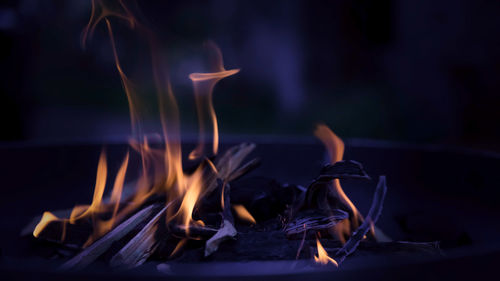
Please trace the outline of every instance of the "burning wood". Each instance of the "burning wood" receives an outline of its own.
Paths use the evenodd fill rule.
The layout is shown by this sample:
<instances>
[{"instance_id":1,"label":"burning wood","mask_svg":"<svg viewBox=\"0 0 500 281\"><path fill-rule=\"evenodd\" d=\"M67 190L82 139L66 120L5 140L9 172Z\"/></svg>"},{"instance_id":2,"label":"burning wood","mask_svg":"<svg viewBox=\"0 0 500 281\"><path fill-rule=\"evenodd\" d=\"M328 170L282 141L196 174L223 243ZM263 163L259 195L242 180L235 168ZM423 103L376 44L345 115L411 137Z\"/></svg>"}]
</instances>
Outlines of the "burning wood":
<instances>
[{"instance_id":1,"label":"burning wood","mask_svg":"<svg viewBox=\"0 0 500 281\"><path fill-rule=\"evenodd\" d=\"M117 4L120 9L116 12L102 1L94 1L92 16L84 32L84 43L101 21L105 24L110 38L114 61L128 99L134 136L129 146L140 156L139 176L129 196L124 196L124 183L129 161L128 152L121 164L108 199L104 197L108 174L106 157L104 151L99 158L93 198L89 205L77 206L66 216L56 216L51 213L44 213L37 225L26 228L38 239L52 240L64 245L75 244L81 251L62 265L61 269L81 269L100 258L117 267L134 267L158 256L162 259L189 259L190 254L198 259L233 259L243 250L254 258L299 258L310 233L316 238L317 256L313 252L308 258L322 264L340 264L361 245L368 240L375 244L373 229L380 215L386 191L385 177L380 177L371 207L365 220L340 185L340 179L370 179L360 163L352 160L343 160L344 142L324 125L319 125L314 133L324 144L330 157L330 163L322 168L319 174L305 189L296 185L282 185L274 179L243 178L260 164L260 159L245 160L255 149L255 144L245 143L234 146L219 155L218 125L212 99L214 86L222 79L237 73L239 69L225 70L222 54L214 43L206 44L212 56L211 72L193 73L189 76L193 83L200 131L199 142L187 158L198 161L192 169L185 169L180 138L179 110L168 77L162 70L169 68L159 64L164 60L152 33L136 19L131 10L121 1ZM162 131L159 143L152 144L142 130L140 102L135 85L123 70L114 39L111 18L116 16L124 20L145 36L151 50L153 75L158 94ZM323 239L337 243L340 247L332 259L317 237L318 233L323 234ZM212 148L210 154L205 153L205 122L212 126ZM221 242L234 238L234 243L225 243L232 251L222 251ZM257 244L266 249L276 247L277 251L265 256ZM239 224L233 217L232 210L247 223ZM297 236L302 238L298 246ZM425 249L429 245L417 245Z\"/></svg>"},{"instance_id":2,"label":"burning wood","mask_svg":"<svg viewBox=\"0 0 500 281\"><path fill-rule=\"evenodd\" d=\"M293 221L286 225L285 232L289 238L293 238L295 235L312 230L313 231L327 230L335 226L339 222L349 217L348 213L338 209L334 209L331 216L323 216L315 214L310 212L308 213L304 212Z\"/></svg>"},{"instance_id":3,"label":"burning wood","mask_svg":"<svg viewBox=\"0 0 500 281\"><path fill-rule=\"evenodd\" d=\"M381 214L386 193L387 189L386 183L385 176L380 176L379 180L369 212L365 220L361 225L352 235L343 247L336 252L335 256L338 263L342 263L347 256L353 253L369 231L373 228L374 225L377 221Z\"/></svg>"},{"instance_id":4,"label":"burning wood","mask_svg":"<svg viewBox=\"0 0 500 281\"><path fill-rule=\"evenodd\" d=\"M155 206L150 206L143 209L116 227L107 234L77 255L62 265L60 269L81 269L87 266L98 258L108 250L114 242L122 238L131 231L139 224L148 218L152 213Z\"/></svg>"},{"instance_id":5,"label":"burning wood","mask_svg":"<svg viewBox=\"0 0 500 281\"><path fill-rule=\"evenodd\" d=\"M154 251L158 245L155 235L158 229L158 224L161 217L165 215L167 208L173 203L171 202L158 212L142 229L137 235L133 238L111 259L110 264L112 266L121 266L132 267L140 265L145 262Z\"/></svg>"}]
</instances>

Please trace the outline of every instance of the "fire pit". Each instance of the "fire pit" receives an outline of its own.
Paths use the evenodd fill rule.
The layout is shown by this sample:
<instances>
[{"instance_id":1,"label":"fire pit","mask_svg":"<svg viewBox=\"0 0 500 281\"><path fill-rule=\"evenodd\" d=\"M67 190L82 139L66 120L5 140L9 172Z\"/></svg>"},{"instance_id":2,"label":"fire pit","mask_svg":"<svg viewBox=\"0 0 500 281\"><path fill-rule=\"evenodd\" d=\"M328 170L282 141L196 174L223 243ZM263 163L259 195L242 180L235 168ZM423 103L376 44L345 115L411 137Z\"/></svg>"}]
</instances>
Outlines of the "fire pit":
<instances>
[{"instance_id":1,"label":"fire pit","mask_svg":"<svg viewBox=\"0 0 500 281\"><path fill-rule=\"evenodd\" d=\"M466 278L494 272L494 265L500 254L496 236L500 227L496 219L499 211L495 203L499 191L495 188L494 171L500 162L498 155L438 147L418 147L396 143L385 143L354 140L346 144L346 157L357 159L364 163L368 174L386 173L389 187L383 213L377 224L393 240L440 241L444 255L421 255L393 249L361 249L345 261L340 268L315 266L311 260L263 261L210 261L191 263L171 263L169 276L185 277L242 276L281 276L285 278L304 278L305 274L310 278L334 277L339 279L371 276L377 280L389 276L413 279L441 276ZM86 144L67 145L24 145L15 147L9 146L2 148L2 157L8 165L3 166L5 182L11 187L2 198L2 219L4 227L2 234L2 273L21 278L35 275L53 278L85 278L94 276L116 278L140 278L164 275L156 269L159 262L150 262L132 271L111 270L106 266L97 263L83 271L73 272L59 271L61 261L47 259L52 253L40 254L41 248L19 237L19 232L32 217L45 209L45 203L50 202L54 208L66 208L68 201L77 202L92 195L86 185L92 183L89 179L94 172L90 165L99 155L100 145ZM255 155L263 157L262 166L246 176L281 178L283 182L307 184L322 166L325 155L322 145L305 140L256 139ZM369 206L369 199L374 189L373 182L353 181L343 181L343 187L359 208L361 213L365 213ZM109 144L107 148L110 166L118 166L127 146L123 144ZM75 182L74 186L68 189L68 182ZM259 250L267 254L265 248Z\"/></svg>"},{"instance_id":2,"label":"fire pit","mask_svg":"<svg viewBox=\"0 0 500 281\"><path fill-rule=\"evenodd\" d=\"M218 123L212 96L217 82L236 74L241 70L225 68L221 51L213 41L205 42L209 68L204 72L190 73L189 78L193 84L199 132L197 141L182 139L180 112L170 80L165 54L156 35L139 20L126 2L94 0L89 22L82 33L82 45L88 44L98 25L104 27L110 41L111 53L129 105L132 134L127 144L108 144L99 152L99 144L33 145L8 146L2 151L4 180L9 187L2 205L4 224L1 267L3 272L18 279L34 275L53 278L140 278L161 276L171 278L271 277L290 278L356 277L420 279L444 273L460 278L493 271L492 261L500 255L496 234L499 229L495 170L499 167L499 155L434 147L414 147L401 144L354 140L346 143L326 125L318 124L313 134L322 144L311 139L249 138L245 139L227 138L220 144ZM118 22L136 32L148 48L151 67L150 79L155 89L161 127L158 131L146 130L142 92L148 89L129 74L121 59L113 31ZM465 263L478 265L473 269L461 266ZM98 167L95 176L91 171L96 162Z\"/></svg>"}]
</instances>

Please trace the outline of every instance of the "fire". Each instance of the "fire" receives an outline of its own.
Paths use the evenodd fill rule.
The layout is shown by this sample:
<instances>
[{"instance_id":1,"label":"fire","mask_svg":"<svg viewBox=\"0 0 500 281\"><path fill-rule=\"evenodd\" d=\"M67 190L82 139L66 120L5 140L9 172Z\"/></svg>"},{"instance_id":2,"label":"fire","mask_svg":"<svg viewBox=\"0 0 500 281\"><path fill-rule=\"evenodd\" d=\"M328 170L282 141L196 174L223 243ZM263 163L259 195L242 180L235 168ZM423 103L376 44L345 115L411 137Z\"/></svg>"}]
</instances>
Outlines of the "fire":
<instances>
[{"instance_id":1,"label":"fire","mask_svg":"<svg viewBox=\"0 0 500 281\"><path fill-rule=\"evenodd\" d=\"M38 237L41 232L50 222L59 220L59 218L58 218L50 212L46 211L47 212L44 212L40 221L35 228L33 232L33 236L36 237Z\"/></svg>"},{"instance_id":2,"label":"fire","mask_svg":"<svg viewBox=\"0 0 500 281\"><path fill-rule=\"evenodd\" d=\"M256 220L254 218L249 212L243 205L238 205L236 204L232 206L239 218L250 223L255 224L256 224Z\"/></svg>"},{"instance_id":3,"label":"fire","mask_svg":"<svg viewBox=\"0 0 500 281\"><path fill-rule=\"evenodd\" d=\"M220 50L212 41L208 41L206 44L212 55L212 67L215 72L207 73L191 73L189 76L193 83L198 116L199 132L199 142L197 147L189 154L189 159L195 159L203 156L205 127L204 121L207 117L204 116L208 114L213 128L213 154L217 154L219 141L217 120L213 104L213 89L219 80L235 74L239 72L239 69L226 70L224 67L222 54Z\"/></svg>"},{"instance_id":4,"label":"fire","mask_svg":"<svg viewBox=\"0 0 500 281\"><path fill-rule=\"evenodd\" d=\"M317 249L318 253L317 257L315 254L314 258L315 262L324 265L328 265L326 264L331 263L334 265L338 267L338 263L332 258L331 258L321 244L318 238L316 238L317 244Z\"/></svg>"},{"instance_id":5,"label":"fire","mask_svg":"<svg viewBox=\"0 0 500 281\"><path fill-rule=\"evenodd\" d=\"M351 225L356 229L359 225L359 221L362 217L356 207L345 193L342 188L338 179L335 179L332 183L333 191L341 201L345 205L349 208L352 214L351 222L343 221L336 225L334 229L340 241L345 242L344 235L351 235ZM342 160L345 146L344 143L330 128L323 124L318 124L314 133L317 138L320 139L327 149L331 163L334 163Z\"/></svg>"},{"instance_id":6,"label":"fire","mask_svg":"<svg viewBox=\"0 0 500 281\"><path fill-rule=\"evenodd\" d=\"M109 200L104 199L108 174L108 165L105 153L101 153L97 167L96 183L91 204L75 206L68 219L60 219L46 212L33 233L37 237L51 221L62 221L73 225L81 220L89 218L93 226L93 232L83 246L88 246L101 237L139 208L149 198L154 195L166 196L166 205L175 202L179 209L168 208L166 214L166 223L174 220L185 227L187 234L191 225L203 225L202 221L193 219L192 215L200 198L204 194L206 173L205 164L212 168L212 173L217 174L217 170L211 161L204 161L192 174L185 173L183 167L180 134L179 109L166 71L167 67L161 63L166 60L153 33L136 19L132 9L122 1L93 0L91 17L82 34L82 44L84 48L99 23L103 23L107 31L115 66L127 98L133 135L130 141L131 148L140 155L141 170L132 197L122 198L122 194L129 162L128 151L116 175ZM117 51L117 43L114 36L112 18L124 22L144 38L150 49L152 74L156 89L162 129L162 134L146 134L142 125L145 112L141 100L141 90L132 78L127 76ZM212 42L208 42L207 47L211 54L211 71L206 73L193 73L189 75L193 84L200 131L198 146L190 154L191 159L199 158L203 155L205 127L205 120L209 120L212 127L212 154L217 154L219 145L218 126L212 98L215 85L223 78L236 74L240 69L225 70L221 50ZM156 138L158 144L152 145L150 141L152 137ZM102 219L104 213L108 219ZM123 204L122 199L126 200L127 204Z\"/></svg>"}]
</instances>

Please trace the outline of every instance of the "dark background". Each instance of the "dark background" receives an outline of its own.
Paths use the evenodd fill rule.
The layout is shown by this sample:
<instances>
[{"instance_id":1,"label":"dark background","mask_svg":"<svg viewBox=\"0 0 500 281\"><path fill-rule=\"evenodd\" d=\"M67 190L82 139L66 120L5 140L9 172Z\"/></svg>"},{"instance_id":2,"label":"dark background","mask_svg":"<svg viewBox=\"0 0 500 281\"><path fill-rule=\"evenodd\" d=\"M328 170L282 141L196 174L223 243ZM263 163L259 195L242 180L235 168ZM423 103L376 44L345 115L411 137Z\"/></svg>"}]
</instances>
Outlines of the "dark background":
<instances>
[{"instance_id":1,"label":"dark background","mask_svg":"<svg viewBox=\"0 0 500 281\"><path fill-rule=\"evenodd\" d=\"M214 97L222 135L242 134L310 135L314 124L322 120L342 137L382 139L466 146L500 151L500 94L500 1L463 0L429 1L378 0L300 1L244 1L218 0L214 1L140 1L134 11L166 44L174 90L180 103L183 130L187 135L196 133L196 121L189 73L202 70L200 56L203 42L210 38L219 45L224 55L226 68L242 68L241 72L220 82L215 89ZM90 17L90 1L65 1L19 0L0 3L0 34L1 42L0 63L0 141L44 141L86 139L123 139L130 133L127 101L114 65L109 42L103 24L99 25L86 50L81 49L80 40L81 32ZM136 61L141 51L132 33L120 28L123 24L116 21L118 51L128 73L147 75L149 69ZM152 87L144 87L143 99L153 107L155 102ZM146 126L152 131L156 129L157 112L151 109Z\"/></svg>"}]
</instances>

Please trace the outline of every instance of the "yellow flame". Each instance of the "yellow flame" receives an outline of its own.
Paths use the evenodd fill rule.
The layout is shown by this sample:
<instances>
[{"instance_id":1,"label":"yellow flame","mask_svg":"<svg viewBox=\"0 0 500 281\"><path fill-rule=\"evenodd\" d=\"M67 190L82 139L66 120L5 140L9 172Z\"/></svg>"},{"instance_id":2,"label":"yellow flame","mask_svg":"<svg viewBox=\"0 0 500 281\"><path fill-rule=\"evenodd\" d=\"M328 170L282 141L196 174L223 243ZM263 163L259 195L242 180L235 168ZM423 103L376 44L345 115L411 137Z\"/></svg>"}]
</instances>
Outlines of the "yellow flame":
<instances>
[{"instance_id":1,"label":"yellow flame","mask_svg":"<svg viewBox=\"0 0 500 281\"><path fill-rule=\"evenodd\" d=\"M191 73L189 76L193 83L198 117L199 131L199 141L198 145L189 155L189 159L196 159L202 156L204 147L205 121L206 119L210 119L213 130L213 137L212 150L213 154L217 154L219 140L217 119L213 105L213 89L219 80L237 73L241 70L239 69L226 70L223 65L223 59L221 51L212 41L205 43L212 54L212 67L215 72L207 73Z\"/></svg>"},{"instance_id":2,"label":"yellow flame","mask_svg":"<svg viewBox=\"0 0 500 281\"><path fill-rule=\"evenodd\" d=\"M94 32L98 23L103 22L108 33L115 66L120 78L128 101L133 136L129 145L140 154L141 171L133 195L127 199L127 204L120 204L130 155L127 153L115 178L110 200L103 203L103 196L105 191L108 171L105 153L102 152L98 163L95 187L92 202L88 205L75 206L66 222L73 224L82 219L91 218L94 227L93 232L84 245L88 246L133 212L153 195L165 195L167 204L175 200L180 203L178 210L167 209L167 222L175 218L189 231L190 224L203 225L202 221L193 220L192 215L203 191L204 167L202 163L192 174L187 174L183 171L179 121L179 110L166 71L167 67L161 64L164 60L157 46L158 41L148 29L138 21L128 6L122 0L93 0L91 17L82 34L82 44L85 45ZM143 133L142 125L144 110L138 88L126 74L119 57L113 31L113 24L110 18L116 18L127 23L130 27L137 30L139 34L144 35L151 50L152 73L157 93L163 134L157 138L164 142L157 145L151 144L147 135ZM212 153L217 154L219 141L217 120L212 99L213 89L217 82L223 78L237 73L240 69L225 70L223 66L222 54L214 43L209 42L208 47L213 55L213 69L207 73L192 73L189 77L193 82L200 126L200 141L196 149L191 154L191 158L199 158L203 152L204 121L209 119L213 129L213 142ZM58 219L47 214L43 216L34 233L38 235L49 222ZM205 161L212 169L217 174L217 168L209 161ZM101 218L103 214L112 214L107 220Z\"/></svg>"},{"instance_id":3,"label":"yellow flame","mask_svg":"<svg viewBox=\"0 0 500 281\"><path fill-rule=\"evenodd\" d=\"M317 257L315 254L314 258L315 262L324 265L328 265L326 264L331 263L334 265L338 267L338 263L332 258L331 258L321 244L318 238L317 239L317 249L318 253Z\"/></svg>"},{"instance_id":4,"label":"yellow flame","mask_svg":"<svg viewBox=\"0 0 500 281\"><path fill-rule=\"evenodd\" d=\"M314 133L316 137L320 139L327 149L330 158L331 164L342 160L344 152L344 143L330 128L323 124L318 124ZM333 191L341 201L343 203L350 209L354 217L350 219L350 223L345 221L341 222L335 226L334 230L336 230L340 241L345 242L343 234L350 235L351 229L350 224L352 224L356 229L359 224L359 220L362 219L360 214L356 207L345 193L340 184L340 180L336 179L332 182Z\"/></svg>"},{"instance_id":5,"label":"yellow flame","mask_svg":"<svg viewBox=\"0 0 500 281\"><path fill-rule=\"evenodd\" d=\"M106 183L107 175L107 165L106 156L104 151L102 151L99 159L97 171L96 181L92 203L85 211L81 212L82 207L78 206L73 209L78 209L78 216L77 212L73 211L69 219L70 223L75 223L75 221L82 218L100 211L102 199Z\"/></svg>"},{"instance_id":6,"label":"yellow flame","mask_svg":"<svg viewBox=\"0 0 500 281\"><path fill-rule=\"evenodd\" d=\"M256 220L254 218L244 206L236 204L232 206L236 213L239 218L250 223L255 224L256 224Z\"/></svg>"},{"instance_id":7,"label":"yellow flame","mask_svg":"<svg viewBox=\"0 0 500 281\"><path fill-rule=\"evenodd\" d=\"M53 221L57 221L60 219L58 218L50 212L46 211L47 212L44 212L40 221L35 228L33 232L33 236L36 237L40 236L39 235L48 224Z\"/></svg>"}]
</instances>

